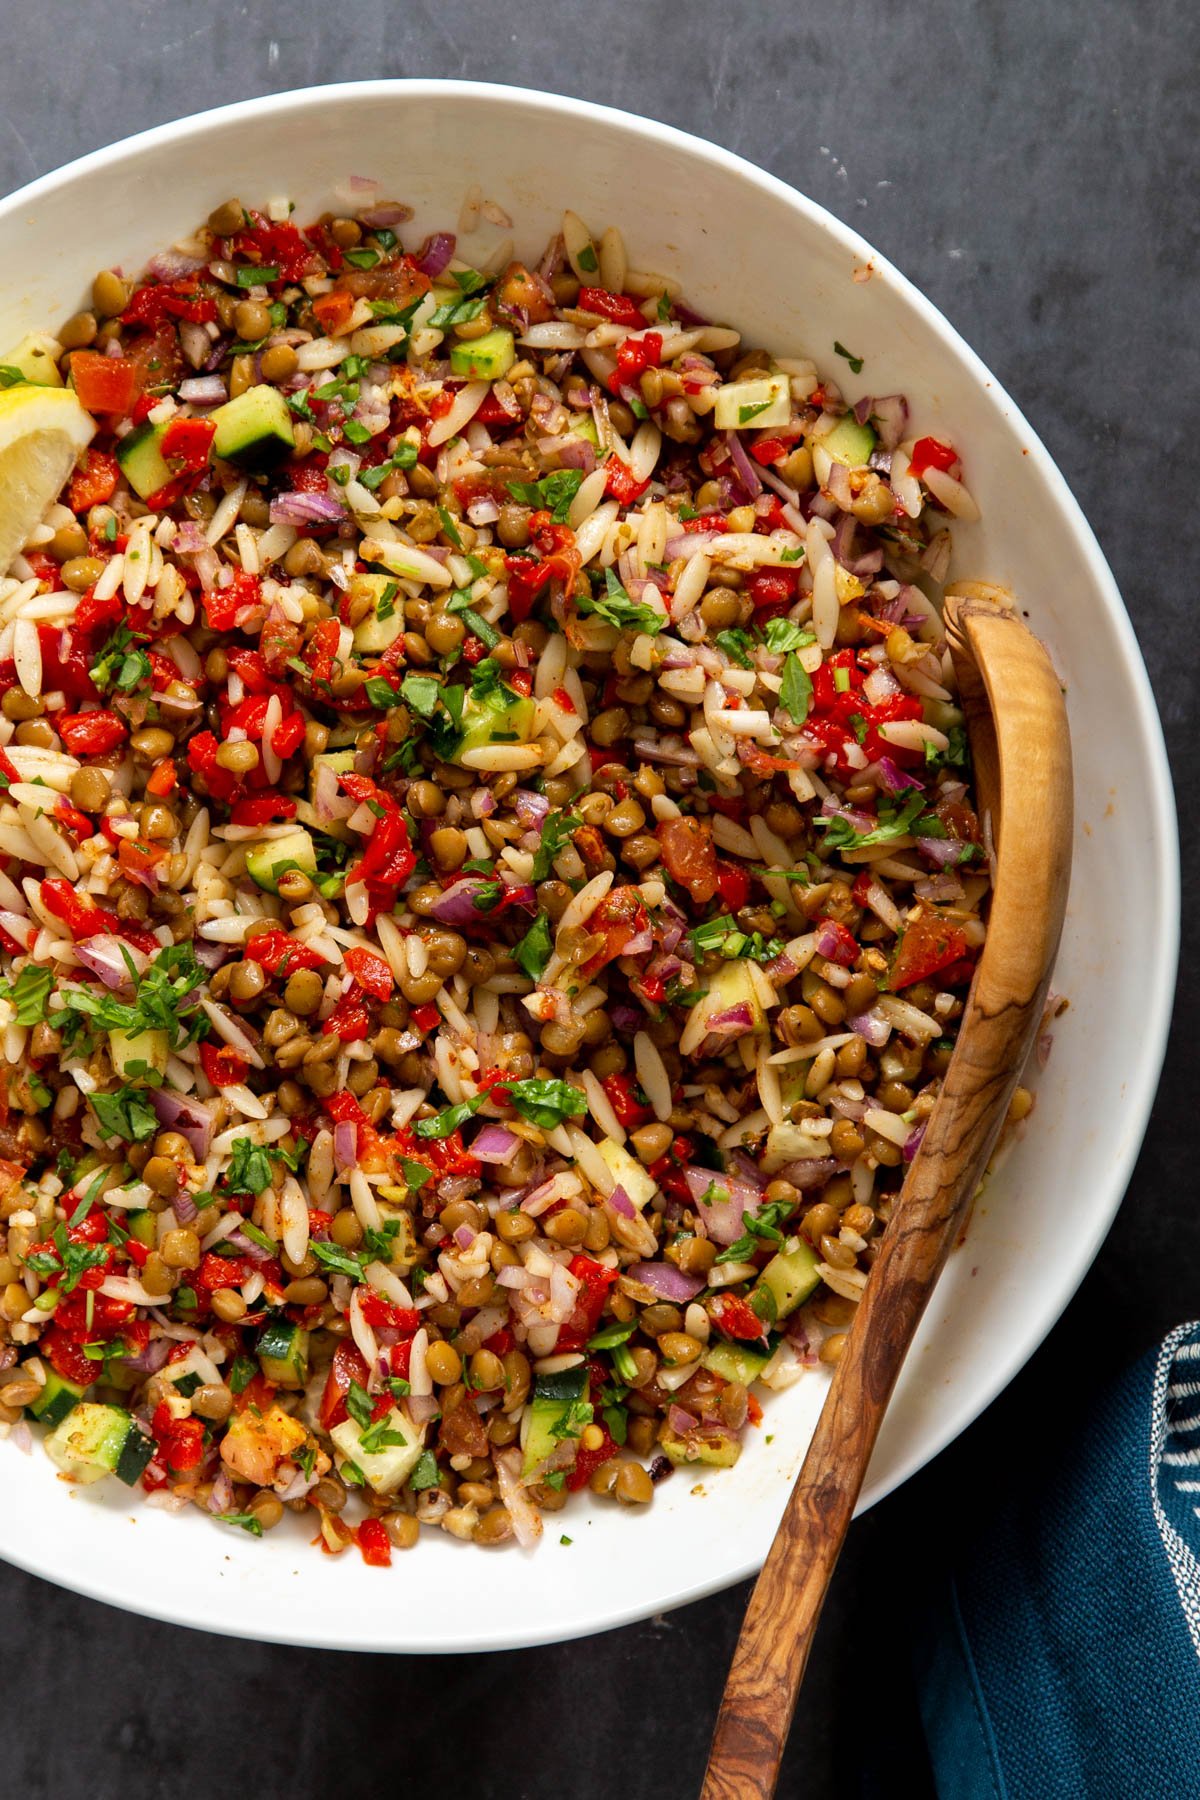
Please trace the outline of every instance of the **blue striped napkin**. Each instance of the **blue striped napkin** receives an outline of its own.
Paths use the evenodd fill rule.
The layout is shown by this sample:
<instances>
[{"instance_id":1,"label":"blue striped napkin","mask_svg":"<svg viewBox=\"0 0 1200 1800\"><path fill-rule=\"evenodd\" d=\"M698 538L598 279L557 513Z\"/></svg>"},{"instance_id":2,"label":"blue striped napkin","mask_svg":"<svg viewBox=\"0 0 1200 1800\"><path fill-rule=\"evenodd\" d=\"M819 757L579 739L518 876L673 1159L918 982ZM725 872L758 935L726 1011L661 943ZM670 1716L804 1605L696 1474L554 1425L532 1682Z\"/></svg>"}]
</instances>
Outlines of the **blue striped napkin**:
<instances>
[{"instance_id":1,"label":"blue striped napkin","mask_svg":"<svg viewBox=\"0 0 1200 1800\"><path fill-rule=\"evenodd\" d=\"M1016 1497L961 1563L935 1602L917 1649L921 1709L940 1800L1200 1800L1200 1322L1181 1326L1116 1384L1046 1464L1037 1446Z\"/></svg>"}]
</instances>

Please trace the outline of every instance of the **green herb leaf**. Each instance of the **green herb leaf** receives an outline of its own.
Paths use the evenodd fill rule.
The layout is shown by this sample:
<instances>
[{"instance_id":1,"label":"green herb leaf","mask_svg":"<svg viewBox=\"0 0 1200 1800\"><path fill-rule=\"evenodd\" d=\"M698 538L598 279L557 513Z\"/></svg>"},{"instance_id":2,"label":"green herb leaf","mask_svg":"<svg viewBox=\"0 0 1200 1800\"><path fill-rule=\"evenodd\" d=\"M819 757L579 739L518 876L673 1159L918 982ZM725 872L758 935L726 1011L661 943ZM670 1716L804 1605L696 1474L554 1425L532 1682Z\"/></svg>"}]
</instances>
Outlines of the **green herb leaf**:
<instances>
[{"instance_id":1,"label":"green herb leaf","mask_svg":"<svg viewBox=\"0 0 1200 1800\"><path fill-rule=\"evenodd\" d=\"M488 1098L486 1091L464 1102L449 1107L430 1118L417 1121L414 1126L415 1134L424 1139L445 1139L478 1111Z\"/></svg>"},{"instance_id":2,"label":"green herb leaf","mask_svg":"<svg viewBox=\"0 0 1200 1800\"><path fill-rule=\"evenodd\" d=\"M580 1117L587 1112L587 1100L582 1090L561 1079L529 1079L504 1084L504 1089L516 1111L523 1117L543 1130L552 1130L569 1117Z\"/></svg>"},{"instance_id":3,"label":"green herb leaf","mask_svg":"<svg viewBox=\"0 0 1200 1800\"><path fill-rule=\"evenodd\" d=\"M646 604L633 601L611 566L604 571L605 592L602 596L581 597L577 603L581 614L593 613L620 629L635 628L649 635L656 635L665 628L667 621L664 615Z\"/></svg>"},{"instance_id":4,"label":"green herb leaf","mask_svg":"<svg viewBox=\"0 0 1200 1800\"><path fill-rule=\"evenodd\" d=\"M782 616L768 620L763 629L764 640L767 648L774 654L785 654L811 645L816 642L815 634L809 627Z\"/></svg>"},{"instance_id":5,"label":"green herb leaf","mask_svg":"<svg viewBox=\"0 0 1200 1800\"><path fill-rule=\"evenodd\" d=\"M46 1004L55 984L52 970L27 963L12 983L0 981L0 996L11 1001L15 1009L16 1024L30 1026L42 1022L46 1016Z\"/></svg>"},{"instance_id":6,"label":"green herb leaf","mask_svg":"<svg viewBox=\"0 0 1200 1800\"><path fill-rule=\"evenodd\" d=\"M577 469L564 469L545 476L536 483L510 482L506 486L515 499L534 508L550 510L553 521L560 524L566 524L571 504L583 480L583 472Z\"/></svg>"},{"instance_id":7,"label":"green herb leaf","mask_svg":"<svg viewBox=\"0 0 1200 1800\"><path fill-rule=\"evenodd\" d=\"M422 717L428 718L433 715L443 694L442 684L435 677L410 674L403 679L400 690L403 700Z\"/></svg>"},{"instance_id":8,"label":"green herb leaf","mask_svg":"<svg viewBox=\"0 0 1200 1800\"><path fill-rule=\"evenodd\" d=\"M233 1360L227 1380L231 1391L236 1395L240 1395L259 1372L258 1364L254 1359L240 1354Z\"/></svg>"},{"instance_id":9,"label":"green herb leaf","mask_svg":"<svg viewBox=\"0 0 1200 1800\"><path fill-rule=\"evenodd\" d=\"M142 1142L159 1130L158 1116L142 1090L126 1084L112 1093L94 1093L88 1098L105 1137L119 1137L127 1142Z\"/></svg>"},{"instance_id":10,"label":"green herb leaf","mask_svg":"<svg viewBox=\"0 0 1200 1800\"><path fill-rule=\"evenodd\" d=\"M834 347L834 352L848 361L852 373L859 374L864 366L864 359L854 355L839 342L835 340Z\"/></svg>"},{"instance_id":11,"label":"green herb leaf","mask_svg":"<svg viewBox=\"0 0 1200 1800\"><path fill-rule=\"evenodd\" d=\"M637 1328L637 1320L626 1323L615 1322L601 1328L587 1342L586 1348L590 1351L613 1348L626 1342Z\"/></svg>"},{"instance_id":12,"label":"green herb leaf","mask_svg":"<svg viewBox=\"0 0 1200 1800\"><path fill-rule=\"evenodd\" d=\"M573 831L578 828L581 822L578 816L555 811L548 814L543 823L540 843L535 854L531 879L535 885L548 878L552 871L554 862L569 842Z\"/></svg>"},{"instance_id":13,"label":"green herb leaf","mask_svg":"<svg viewBox=\"0 0 1200 1800\"><path fill-rule=\"evenodd\" d=\"M262 1538L263 1534L263 1526L257 1517L249 1513L219 1513L211 1516L222 1522L241 1528L253 1536Z\"/></svg>"},{"instance_id":14,"label":"green herb leaf","mask_svg":"<svg viewBox=\"0 0 1200 1800\"><path fill-rule=\"evenodd\" d=\"M786 710L797 725L802 725L808 717L813 691L811 680L794 651L787 656L779 698L780 705Z\"/></svg>"},{"instance_id":15,"label":"green herb leaf","mask_svg":"<svg viewBox=\"0 0 1200 1800\"><path fill-rule=\"evenodd\" d=\"M231 1161L225 1177L229 1193L249 1193L257 1195L271 1185L271 1167L270 1158L265 1147L256 1145L246 1138L237 1138L233 1144Z\"/></svg>"},{"instance_id":16,"label":"green herb leaf","mask_svg":"<svg viewBox=\"0 0 1200 1800\"><path fill-rule=\"evenodd\" d=\"M754 665L751 657L748 653L753 641L749 632L741 628L730 628L718 632L715 639L715 646L724 652L733 662L746 669L751 669Z\"/></svg>"},{"instance_id":17,"label":"green herb leaf","mask_svg":"<svg viewBox=\"0 0 1200 1800\"><path fill-rule=\"evenodd\" d=\"M344 1274L357 1282L363 1279L364 1262L361 1255L344 1249L336 1244L322 1242L312 1239L309 1244L310 1251L324 1267L336 1273Z\"/></svg>"},{"instance_id":18,"label":"green herb leaf","mask_svg":"<svg viewBox=\"0 0 1200 1800\"><path fill-rule=\"evenodd\" d=\"M540 913L530 929L515 947L513 953L518 963L535 982L540 978L551 957L553 945L552 931L548 915Z\"/></svg>"},{"instance_id":19,"label":"green herb leaf","mask_svg":"<svg viewBox=\"0 0 1200 1800\"><path fill-rule=\"evenodd\" d=\"M432 1177L433 1171L421 1162L401 1156L401 1166L406 1186L412 1191L417 1191L427 1183Z\"/></svg>"},{"instance_id":20,"label":"green herb leaf","mask_svg":"<svg viewBox=\"0 0 1200 1800\"><path fill-rule=\"evenodd\" d=\"M432 1451L424 1450L418 1459L409 1481L409 1486L413 1491L418 1492L437 1486L439 1481L439 1472L436 1459Z\"/></svg>"}]
</instances>

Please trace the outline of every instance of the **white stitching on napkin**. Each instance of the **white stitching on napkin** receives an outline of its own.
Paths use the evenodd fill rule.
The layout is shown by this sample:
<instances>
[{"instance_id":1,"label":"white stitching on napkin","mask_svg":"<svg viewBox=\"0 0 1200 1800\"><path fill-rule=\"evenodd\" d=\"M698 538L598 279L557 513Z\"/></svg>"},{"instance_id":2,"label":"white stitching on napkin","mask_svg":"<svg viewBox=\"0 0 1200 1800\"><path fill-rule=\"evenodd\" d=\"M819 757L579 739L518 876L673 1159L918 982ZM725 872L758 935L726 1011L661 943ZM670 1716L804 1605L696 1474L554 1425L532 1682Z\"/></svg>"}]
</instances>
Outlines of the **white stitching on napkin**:
<instances>
[{"instance_id":1,"label":"white stitching on napkin","mask_svg":"<svg viewBox=\"0 0 1200 1800\"><path fill-rule=\"evenodd\" d=\"M1200 1450L1167 1451L1166 1444L1174 1426L1167 1416L1168 1397L1176 1397L1184 1384L1169 1383L1174 1363L1200 1361L1200 1323L1194 1322L1180 1326L1164 1340L1157 1363L1154 1382L1150 1438L1150 1483L1152 1507L1194 1648L1200 1657L1200 1561L1167 1517L1162 1502L1159 1482L1172 1481L1177 1491L1196 1492L1197 1483L1168 1475L1165 1466L1194 1465L1200 1460Z\"/></svg>"}]
</instances>

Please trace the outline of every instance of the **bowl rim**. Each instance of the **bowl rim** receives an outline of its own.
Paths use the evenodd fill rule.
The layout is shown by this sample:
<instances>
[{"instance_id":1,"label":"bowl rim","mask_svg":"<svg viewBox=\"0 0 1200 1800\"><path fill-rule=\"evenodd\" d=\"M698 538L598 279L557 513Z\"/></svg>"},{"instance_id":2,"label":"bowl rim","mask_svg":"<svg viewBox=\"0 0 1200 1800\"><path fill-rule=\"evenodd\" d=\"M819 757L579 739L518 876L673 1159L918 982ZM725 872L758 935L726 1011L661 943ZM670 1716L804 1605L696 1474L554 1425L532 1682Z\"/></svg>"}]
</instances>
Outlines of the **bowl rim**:
<instances>
[{"instance_id":1,"label":"bowl rim","mask_svg":"<svg viewBox=\"0 0 1200 1800\"><path fill-rule=\"evenodd\" d=\"M752 185L799 213L913 309L962 373L1017 432L1067 530L1114 626L1130 679L1139 747L1150 788L1148 835L1157 878L1158 914L1147 937L1155 949L1145 975L1145 1016L1138 1060L1128 1082L1128 1104L1140 1124L1113 1153L1106 1206L1094 1209L1073 1261L1037 1311L1025 1313L1005 1355L996 1358L989 1379L942 1413L919 1447L864 1489L857 1511L865 1511L934 1459L985 1411L1039 1348L1079 1288L1116 1217L1144 1139L1167 1045L1180 949L1180 863L1176 805L1166 746L1145 663L1117 584L1094 532L1053 457L1006 390L941 310L874 245L812 198L735 152L675 126L599 102L502 83L420 77L335 82L242 99L164 122L77 157L0 198L0 224L85 176L119 166L128 156L202 139L226 126L381 99L489 103L578 120L580 115L656 146L668 146ZM253 1632L162 1601L114 1590L102 1570L66 1579L40 1558L5 1545L3 1560L89 1598L170 1623L223 1635L297 1646L306 1640L264 1618ZM447 1653L525 1647L577 1636L577 1626L556 1624L543 1631L488 1630L424 1649ZM760 1559L753 1555L681 1591L666 1604L672 1607L696 1601L758 1573ZM613 1629L646 1617L647 1606L627 1601L590 1616L585 1634ZM397 1648L353 1641L349 1624L339 1637L322 1632L320 1648L352 1650Z\"/></svg>"}]
</instances>

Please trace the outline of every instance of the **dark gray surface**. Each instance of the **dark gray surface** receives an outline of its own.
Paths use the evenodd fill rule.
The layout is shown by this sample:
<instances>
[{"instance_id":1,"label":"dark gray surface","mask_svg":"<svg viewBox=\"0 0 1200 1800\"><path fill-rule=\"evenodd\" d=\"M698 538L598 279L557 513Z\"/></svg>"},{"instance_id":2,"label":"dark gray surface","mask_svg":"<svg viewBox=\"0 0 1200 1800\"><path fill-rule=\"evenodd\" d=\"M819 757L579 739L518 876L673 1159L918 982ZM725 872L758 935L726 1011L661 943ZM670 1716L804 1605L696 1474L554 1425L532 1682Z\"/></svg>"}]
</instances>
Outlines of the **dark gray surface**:
<instances>
[{"instance_id":1,"label":"dark gray surface","mask_svg":"<svg viewBox=\"0 0 1200 1800\"><path fill-rule=\"evenodd\" d=\"M940 305L1016 397L1059 461L1112 562L1150 665L1177 771L1189 770L1196 727L1192 566L1185 542L1196 511L1187 446L1194 431L1197 135L1197 12L1182 0L1137 7L1111 0L928 0L917 9L859 0L801 8L695 0L668 13L605 0L555 5L538 32L518 24L518 10L470 0L406 5L397 0L226 0L52 0L22 11L20 32L0 66L0 192L124 133L227 100L324 81L386 75L460 76L558 89L650 114L720 141L769 168L862 230ZM426 1661L330 1655L226 1642L127 1617L0 1566L9 1673L3 1701L4 1791L31 1799L143 1800L193 1791L362 1797L411 1780L432 1793L456 1778L484 1800L693 1794L746 1590L589 1642L513 1655ZM1198 1137L1182 1027L1178 1025L1155 1115L1124 1211L1079 1297L1030 1367L963 1440L853 1530L806 1686L779 1791L824 1800L860 1791L928 1792L905 1666L909 1612L985 1494L1031 1477L1064 1409L1199 1305L1200 1233L1189 1180ZM1196 785L1180 784L1186 889L1195 868ZM1179 1018L1197 1002L1196 972L1185 957Z\"/></svg>"}]
</instances>

